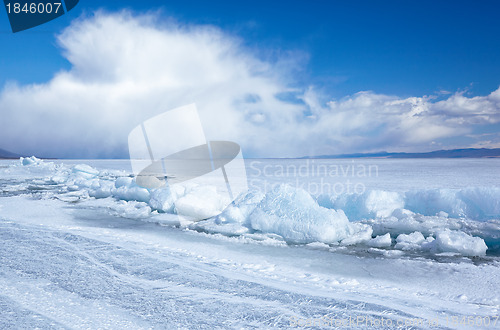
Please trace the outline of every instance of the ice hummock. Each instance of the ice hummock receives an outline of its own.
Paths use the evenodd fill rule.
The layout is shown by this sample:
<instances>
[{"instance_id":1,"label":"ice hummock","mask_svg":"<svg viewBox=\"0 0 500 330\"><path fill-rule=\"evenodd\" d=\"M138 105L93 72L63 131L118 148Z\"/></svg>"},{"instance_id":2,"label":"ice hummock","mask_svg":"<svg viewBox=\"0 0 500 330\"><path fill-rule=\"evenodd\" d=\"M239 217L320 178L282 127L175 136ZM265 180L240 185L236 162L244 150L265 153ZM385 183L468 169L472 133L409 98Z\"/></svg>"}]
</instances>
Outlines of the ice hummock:
<instances>
[{"instance_id":1,"label":"ice hummock","mask_svg":"<svg viewBox=\"0 0 500 330\"><path fill-rule=\"evenodd\" d=\"M376 248L381 248L390 247L392 244L392 240L390 234L391 233L385 233L387 234L377 236L367 241L367 245Z\"/></svg>"},{"instance_id":2,"label":"ice hummock","mask_svg":"<svg viewBox=\"0 0 500 330\"><path fill-rule=\"evenodd\" d=\"M285 185L279 185L265 196L252 212L248 216L251 228L260 232L277 234L284 238L288 242L305 244L313 242L336 243L345 239L354 234L355 230L342 210L335 210L322 207L304 190Z\"/></svg>"},{"instance_id":3,"label":"ice hummock","mask_svg":"<svg viewBox=\"0 0 500 330\"><path fill-rule=\"evenodd\" d=\"M319 204L325 207L344 210L350 220L358 220L370 218L378 218L390 216L394 210L404 208L405 205L404 198L400 193L378 190L372 190L359 194L351 193L353 194L327 195L323 194L318 197Z\"/></svg>"},{"instance_id":4,"label":"ice hummock","mask_svg":"<svg viewBox=\"0 0 500 330\"><path fill-rule=\"evenodd\" d=\"M20 161L23 166L37 165L40 164L41 160L34 156L30 156L32 157L22 157L21 156Z\"/></svg>"},{"instance_id":5,"label":"ice hummock","mask_svg":"<svg viewBox=\"0 0 500 330\"><path fill-rule=\"evenodd\" d=\"M350 220L358 220L389 217L394 212L402 209L426 216L432 216L440 214L456 218L467 218L479 221L486 221L490 219L498 219L500 215L500 188L494 187L472 187L463 189L429 189L411 190L404 193L379 190L368 190L361 194L319 195L318 200L319 204L327 208L343 209Z\"/></svg>"},{"instance_id":6,"label":"ice hummock","mask_svg":"<svg viewBox=\"0 0 500 330\"><path fill-rule=\"evenodd\" d=\"M423 234L417 231L410 234L400 234L396 239L396 244L394 248L404 250L418 250L431 251L434 253L454 253L465 256L481 256L486 254L487 247L484 241L480 238L471 236L463 232L454 230L445 229L437 232L435 239L432 235L425 238Z\"/></svg>"},{"instance_id":7,"label":"ice hummock","mask_svg":"<svg viewBox=\"0 0 500 330\"><path fill-rule=\"evenodd\" d=\"M481 256L486 254L487 247L483 239L477 237L473 237L463 232L459 231L454 231L446 229L447 230L440 231L436 233L436 239L430 243L430 248L438 251L439 252L451 252L457 253L461 255L468 256Z\"/></svg>"},{"instance_id":8,"label":"ice hummock","mask_svg":"<svg viewBox=\"0 0 500 330\"><path fill-rule=\"evenodd\" d=\"M488 248L497 249L500 244L500 188L491 187L456 189L426 189L408 191L404 193L380 190L369 190L361 194L322 195L315 197L303 189L281 184L265 193L253 189L241 195L224 210L227 200L212 186L176 185L175 189L147 189L137 185L134 178L120 171L102 171L85 164L70 166L55 165L33 157L21 158L21 169L15 166L7 171L27 171L41 175L23 188L29 191L70 202L92 198L105 200L112 216L165 223L162 214L181 215L187 218L208 219L200 222L182 222L191 229L228 236L265 237L286 241L291 244L321 243L329 245L354 246L390 250L410 251L427 254L452 253L465 256L484 256ZM168 223L181 224L168 219Z\"/></svg>"}]
</instances>

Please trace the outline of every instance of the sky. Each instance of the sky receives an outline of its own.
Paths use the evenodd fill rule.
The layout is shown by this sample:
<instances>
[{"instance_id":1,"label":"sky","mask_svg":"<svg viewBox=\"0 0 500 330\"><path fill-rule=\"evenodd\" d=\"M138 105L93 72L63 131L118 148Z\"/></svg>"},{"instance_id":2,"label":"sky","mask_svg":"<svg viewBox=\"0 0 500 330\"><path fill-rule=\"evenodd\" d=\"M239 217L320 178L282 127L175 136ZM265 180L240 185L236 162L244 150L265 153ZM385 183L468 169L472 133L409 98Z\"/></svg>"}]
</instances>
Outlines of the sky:
<instances>
[{"instance_id":1,"label":"sky","mask_svg":"<svg viewBox=\"0 0 500 330\"><path fill-rule=\"evenodd\" d=\"M13 34L3 7L0 15L0 148L21 154L63 158L128 158L127 138L132 129L145 120L182 105L196 102L207 139L236 141L246 157L293 157L362 152L399 151L415 152L470 147L500 147L500 31L499 1L209 1L81 1L72 11L53 21L32 29Z\"/></svg>"}]
</instances>

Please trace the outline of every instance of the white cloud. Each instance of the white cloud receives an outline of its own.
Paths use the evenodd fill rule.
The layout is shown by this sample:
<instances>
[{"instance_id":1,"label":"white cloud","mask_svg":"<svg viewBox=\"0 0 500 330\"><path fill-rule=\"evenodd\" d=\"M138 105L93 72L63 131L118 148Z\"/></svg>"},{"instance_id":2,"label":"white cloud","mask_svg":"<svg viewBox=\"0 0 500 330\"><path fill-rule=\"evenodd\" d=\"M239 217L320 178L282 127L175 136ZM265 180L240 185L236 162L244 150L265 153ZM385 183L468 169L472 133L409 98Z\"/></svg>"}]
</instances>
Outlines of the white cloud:
<instances>
[{"instance_id":1,"label":"white cloud","mask_svg":"<svg viewBox=\"0 0 500 330\"><path fill-rule=\"evenodd\" d=\"M161 24L156 16L135 16L127 12L108 14L100 12L91 17L77 20L57 38L64 55L71 64L71 70L58 72L48 83L22 86L7 85L0 95L0 147L21 153L55 157L100 157L127 156L127 136L131 129L148 118L181 105L197 102L208 139L234 140L242 144L245 153L255 156L293 156L377 150L429 149L438 141L472 133L475 127L500 123L500 89L487 96L468 98L459 92L442 101L435 102L429 97L402 98L368 92L363 92L323 104L312 87L301 91L290 87L290 75L296 62L289 59L272 63L261 60L235 37L211 26L184 26L171 22ZM282 101L277 95L294 92L304 103ZM470 143L481 144L471 136ZM289 71L285 71L283 63L287 63Z\"/></svg>"},{"instance_id":2,"label":"white cloud","mask_svg":"<svg viewBox=\"0 0 500 330\"><path fill-rule=\"evenodd\" d=\"M52 80L44 84L6 87L0 97L0 109L3 115L0 136L3 147L25 153L33 153L48 156L77 156L126 155L127 133L142 121L170 109L192 102L197 102L209 138L238 138L245 129L246 117L259 123L263 120L261 107L244 101L247 95L257 95L264 105L278 109L272 116L295 110L296 106L285 104L275 99L274 94L289 90L279 80L268 63L260 61L241 46L239 40L212 27L202 26L181 26L172 22L162 26L152 16L133 16L128 12L115 14L96 13L94 17L76 21L57 38L64 55L72 65L71 70L57 73Z\"/></svg>"},{"instance_id":3,"label":"white cloud","mask_svg":"<svg viewBox=\"0 0 500 330\"><path fill-rule=\"evenodd\" d=\"M317 102L318 98L312 89L305 93L304 100L313 111L313 121L307 129L311 131L322 132L323 138L322 145L332 147L327 153L367 151L380 150L402 151L435 149L437 144L444 148L448 146L435 142L444 139L463 137L482 125L500 123L500 88L487 96L468 98L461 93L452 94L448 99L433 103L433 97L416 97L402 98L368 92L360 92L354 95L338 100L331 101L324 107ZM479 143L480 136L468 135L470 143L459 145L450 144L448 148L476 146L478 145L495 147L497 143L485 141Z\"/></svg>"},{"instance_id":4,"label":"white cloud","mask_svg":"<svg viewBox=\"0 0 500 330\"><path fill-rule=\"evenodd\" d=\"M453 95L446 100L438 102L433 105L433 110L434 114L440 114L448 116L457 120L462 124L494 124L500 122L500 88L486 96L480 96L468 98L463 95L465 93L457 93Z\"/></svg>"}]
</instances>

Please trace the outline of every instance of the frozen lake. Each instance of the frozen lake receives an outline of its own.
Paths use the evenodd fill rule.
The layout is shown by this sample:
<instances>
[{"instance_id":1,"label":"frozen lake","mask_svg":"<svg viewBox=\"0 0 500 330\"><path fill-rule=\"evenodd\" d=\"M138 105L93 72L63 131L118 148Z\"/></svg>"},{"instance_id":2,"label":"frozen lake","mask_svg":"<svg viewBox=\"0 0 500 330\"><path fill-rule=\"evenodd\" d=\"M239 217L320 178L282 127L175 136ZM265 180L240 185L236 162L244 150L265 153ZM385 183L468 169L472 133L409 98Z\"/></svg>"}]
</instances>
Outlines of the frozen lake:
<instances>
[{"instance_id":1,"label":"frozen lake","mask_svg":"<svg viewBox=\"0 0 500 330\"><path fill-rule=\"evenodd\" d=\"M350 180L355 183L361 182L368 188L401 191L424 188L463 188L475 186L490 187L500 187L500 158L476 159L472 158L452 159L361 159L246 159L247 176L251 179L260 180L264 179L270 182L285 182L293 184L298 178L300 182L318 182L322 179L330 183L343 182ZM132 172L129 160L58 160L54 163L62 163L72 165L84 163L89 164L101 170L111 169ZM17 163L17 161L0 161L0 164Z\"/></svg>"},{"instance_id":2,"label":"frozen lake","mask_svg":"<svg viewBox=\"0 0 500 330\"><path fill-rule=\"evenodd\" d=\"M149 191L134 185L128 160L73 160L39 162L0 161L0 328L277 328L301 326L363 328L427 328L434 325L443 328L466 328L461 318L483 328L499 328L500 288L498 244L500 240L500 159L378 159L290 160L246 159L247 180L251 193L241 196L217 217L198 222L180 221L176 214L176 201L165 191ZM189 188L176 197L190 203L207 191Z\"/></svg>"}]
</instances>

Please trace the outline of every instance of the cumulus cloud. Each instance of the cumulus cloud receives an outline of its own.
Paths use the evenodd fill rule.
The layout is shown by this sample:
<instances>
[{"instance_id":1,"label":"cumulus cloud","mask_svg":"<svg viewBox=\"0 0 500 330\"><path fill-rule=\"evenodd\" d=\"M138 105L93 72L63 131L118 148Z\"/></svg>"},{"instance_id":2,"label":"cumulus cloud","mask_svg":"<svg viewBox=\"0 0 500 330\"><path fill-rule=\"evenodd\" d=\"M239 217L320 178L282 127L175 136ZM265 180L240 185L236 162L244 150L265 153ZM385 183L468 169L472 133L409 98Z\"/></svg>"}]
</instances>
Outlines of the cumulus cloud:
<instances>
[{"instance_id":1,"label":"cumulus cloud","mask_svg":"<svg viewBox=\"0 0 500 330\"><path fill-rule=\"evenodd\" d=\"M276 63L262 60L236 37L211 26L186 26L170 21L163 24L158 17L145 15L139 16L127 12L111 13L98 12L92 16L78 19L57 37L63 55L71 64L70 71L59 71L48 83L19 86L15 84L6 85L0 95L0 147L20 153L54 157L127 157L127 134L142 121L173 108L196 101L208 140L232 140L240 143L246 155L274 157L414 148L426 149L447 139L466 135L470 144L481 144L475 128L500 123L500 89L486 96L468 98L462 93L451 94L447 99L436 102L430 97L402 98L370 92L363 92L324 104L325 95L318 95L313 87L301 89L291 87L290 74L297 63L290 59ZM291 94L303 102L286 102L280 95ZM494 144L496 140L488 136L488 141Z\"/></svg>"},{"instance_id":2,"label":"cumulus cloud","mask_svg":"<svg viewBox=\"0 0 500 330\"><path fill-rule=\"evenodd\" d=\"M470 134L476 130L500 123L500 88L486 96L468 97L464 96L464 92L458 92L441 101L435 102L435 97L414 97L404 98L367 92L360 92L354 95L338 100L331 101L324 107L318 105L317 97L311 89L305 93L304 99L313 111L312 125L316 131L328 132L328 137L333 141L337 141L351 150L395 150L399 151L424 150L434 149L438 146L443 148L474 147L497 147L500 141L496 135L497 139L491 140L491 134L487 135L490 140L484 140L485 134ZM461 142L454 144L452 138L460 138ZM463 143L464 137L467 142Z\"/></svg>"}]
</instances>

